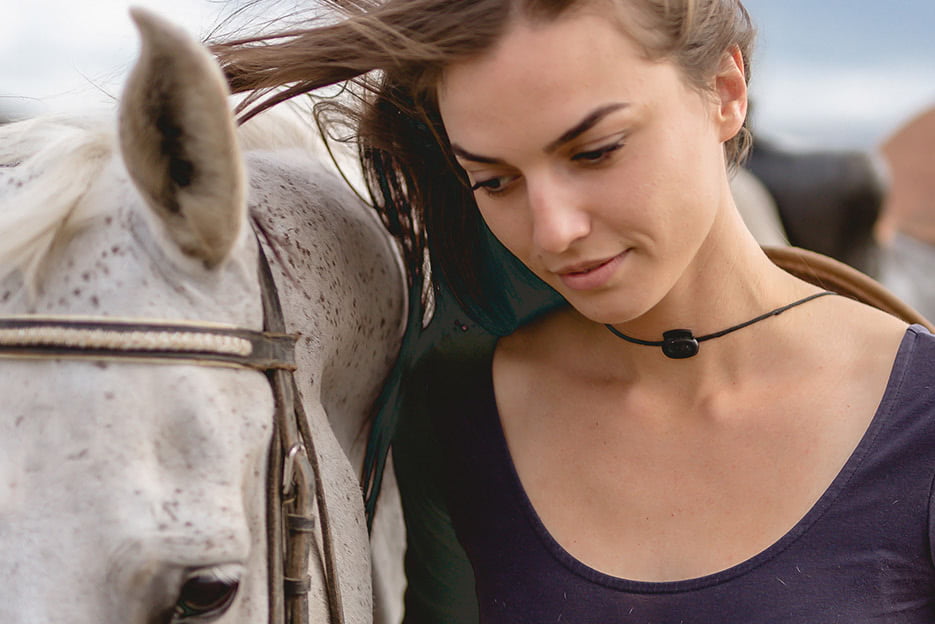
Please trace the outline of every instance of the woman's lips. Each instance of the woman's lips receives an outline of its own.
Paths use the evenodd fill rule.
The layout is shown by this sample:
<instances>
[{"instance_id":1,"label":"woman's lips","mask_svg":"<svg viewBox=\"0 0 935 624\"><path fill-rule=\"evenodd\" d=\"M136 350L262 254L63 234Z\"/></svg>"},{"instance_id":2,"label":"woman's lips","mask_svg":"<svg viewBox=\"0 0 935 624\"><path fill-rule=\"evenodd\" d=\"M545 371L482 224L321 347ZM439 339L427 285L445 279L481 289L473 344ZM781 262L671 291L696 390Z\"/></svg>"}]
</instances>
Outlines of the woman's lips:
<instances>
[{"instance_id":1,"label":"woman's lips","mask_svg":"<svg viewBox=\"0 0 935 624\"><path fill-rule=\"evenodd\" d=\"M627 250L611 258L591 264L580 265L559 271L557 275L565 286L572 290L590 290L602 287L607 283L627 253Z\"/></svg>"}]
</instances>

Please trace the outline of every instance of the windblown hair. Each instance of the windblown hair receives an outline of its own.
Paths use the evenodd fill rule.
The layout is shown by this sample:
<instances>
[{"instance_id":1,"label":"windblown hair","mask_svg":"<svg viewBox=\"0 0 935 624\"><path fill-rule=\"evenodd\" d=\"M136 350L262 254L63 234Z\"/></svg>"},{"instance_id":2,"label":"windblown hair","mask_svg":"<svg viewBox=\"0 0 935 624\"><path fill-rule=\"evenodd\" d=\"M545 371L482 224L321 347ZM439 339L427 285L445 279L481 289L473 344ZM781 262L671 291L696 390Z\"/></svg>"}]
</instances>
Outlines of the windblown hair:
<instances>
[{"instance_id":1,"label":"windblown hair","mask_svg":"<svg viewBox=\"0 0 935 624\"><path fill-rule=\"evenodd\" d=\"M577 9L602 4L616 17L622 30L640 44L649 59L672 61L682 72L687 83L703 94L712 92L714 76L727 53L737 47L743 56L747 80L755 28L739 0L323 0L343 16L320 26L263 37L216 43L213 47L234 92L249 93L241 106L243 120L280 102L335 84L345 84L351 100L320 102L316 113L328 122L345 124L357 145L371 198L386 227L402 243L411 285L416 288L423 278L425 251L429 249L432 269L447 281L465 309L475 320L496 333L511 331L513 320L500 285L499 269L489 261L491 239L479 215L466 178L454 161L438 109L435 89L446 67L489 51L515 19L549 22ZM737 164L748 150L749 134L745 129L724 146L727 164Z\"/></svg>"}]
</instances>

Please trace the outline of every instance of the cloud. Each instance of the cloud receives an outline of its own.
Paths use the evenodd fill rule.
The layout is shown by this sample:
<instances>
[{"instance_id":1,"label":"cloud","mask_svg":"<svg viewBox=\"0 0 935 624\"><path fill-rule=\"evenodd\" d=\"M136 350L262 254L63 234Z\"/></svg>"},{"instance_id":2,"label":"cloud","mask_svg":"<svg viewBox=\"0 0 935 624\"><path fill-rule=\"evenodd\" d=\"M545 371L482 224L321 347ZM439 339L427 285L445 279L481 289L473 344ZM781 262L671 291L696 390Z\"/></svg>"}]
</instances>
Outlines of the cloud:
<instances>
[{"instance_id":1,"label":"cloud","mask_svg":"<svg viewBox=\"0 0 935 624\"><path fill-rule=\"evenodd\" d=\"M835 15L835 28L813 42L794 19L796 12L775 4L772 0L751 0L747 5L762 12L765 44L762 59L757 57L752 92L755 98L755 124L763 133L793 137L803 142L826 146L869 147L921 108L935 104L935 69L915 59L931 58L909 45L917 39L884 42L858 37L862 54L845 54L844 43L829 43L829 37L844 41L882 16L826 10ZM146 6L171 18L197 37L208 33L239 6L236 0L97 0L88 3L71 0L22 0L0 23L0 109L21 108L33 113L71 110L111 103L137 53L137 35L126 11L131 4ZM268 16L285 16L313 5L307 0L265 0L246 12L241 20L256 25ZM796 0L815 11L822 8L808 0ZM835 56L815 52L820 49L840 50ZM810 53L822 62L816 64L802 58ZM868 65L867 58L877 58L878 65ZM819 30L822 22L816 21L811 30ZM891 60L901 53L905 62ZM881 58L890 60L884 67Z\"/></svg>"},{"instance_id":2,"label":"cloud","mask_svg":"<svg viewBox=\"0 0 935 624\"><path fill-rule=\"evenodd\" d=\"M805 142L834 147L869 147L877 144L887 135L920 110L935 105L935 67L905 63L898 66L858 66L785 64L772 67L756 75L752 87L755 126L764 133L791 136Z\"/></svg>"},{"instance_id":3,"label":"cloud","mask_svg":"<svg viewBox=\"0 0 935 624\"><path fill-rule=\"evenodd\" d=\"M198 37L217 21L218 4L188 0L96 0L92 2L64 2L60 0L33 0L19 3L15 11L6 11L0 26L0 83L0 105L16 103L40 111L57 111L92 106L108 99L105 93L116 93L137 53L137 35L128 14L129 5L143 6L168 16Z\"/></svg>"}]
</instances>

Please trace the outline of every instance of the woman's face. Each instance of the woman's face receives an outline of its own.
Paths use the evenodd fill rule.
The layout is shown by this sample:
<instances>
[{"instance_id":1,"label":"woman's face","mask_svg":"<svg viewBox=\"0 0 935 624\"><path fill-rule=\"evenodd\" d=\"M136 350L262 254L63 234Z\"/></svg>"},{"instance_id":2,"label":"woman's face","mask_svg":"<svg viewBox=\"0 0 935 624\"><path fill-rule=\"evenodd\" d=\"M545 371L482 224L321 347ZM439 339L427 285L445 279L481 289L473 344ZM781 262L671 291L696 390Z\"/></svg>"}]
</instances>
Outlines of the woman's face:
<instances>
[{"instance_id":1,"label":"woman's face","mask_svg":"<svg viewBox=\"0 0 935 624\"><path fill-rule=\"evenodd\" d=\"M453 148L473 187L478 208L492 233L531 270L560 293L584 315L598 322L624 323L651 309L691 272L693 262L715 226L718 215L730 205L722 143L735 134L743 118L731 125L716 87L713 97L687 87L678 69L670 62L650 61L612 18L593 12L578 12L544 24L517 23L495 48L480 58L448 68L438 90L441 116Z\"/></svg>"}]
</instances>

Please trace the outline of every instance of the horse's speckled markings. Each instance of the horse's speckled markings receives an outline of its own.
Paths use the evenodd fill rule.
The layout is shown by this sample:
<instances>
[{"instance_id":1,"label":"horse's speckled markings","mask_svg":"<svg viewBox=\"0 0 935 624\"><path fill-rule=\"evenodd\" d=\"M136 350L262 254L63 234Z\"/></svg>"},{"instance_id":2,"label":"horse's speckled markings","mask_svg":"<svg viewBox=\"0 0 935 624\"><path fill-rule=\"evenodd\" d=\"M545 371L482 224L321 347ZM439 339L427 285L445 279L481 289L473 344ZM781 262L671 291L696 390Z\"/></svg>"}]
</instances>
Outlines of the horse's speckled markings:
<instances>
[{"instance_id":1,"label":"horse's speckled markings","mask_svg":"<svg viewBox=\"0 0 935 624\"><path fill-rule=\"evenodd\" d=\"M309 415L313 420L327 417L343 450L359 475L365 449L365 423L361 418L376 397L384 374L394 359L402 331L404 285L400 265L385 260L397 254L375 216L350 193L342 181L329 172L302 162L302 153L279 152L275 157L263 152L247 159L253 177L248 198L252 213L263 231L269 232L276 252L270 254L290 329L300 335L298 355L300 392L306 397L315 397L324 408L324 414ZM392 621L400 614L404 536L396 491L391 484L380 521L373 531L377 599ZM357 506L360 500L347 494L346 505ZM360 394L359 387L372 388L370 393Z\"/></svg>"},{"instance_id":2,"label":"horse's speckled markings","mask_svg":"<svg viewBox=\"0 0 935 624\"><path fill-rule=\"evenodd\" d=\"M273 399L265 376L254 371L175 364L0 359L0 622L7 624L143 624L168 621L187 575L195 573L239 577L237 597L217 624L256 623L266 620L265 477ZM147 205L139 186L160 173L125 169L111 122L41 120L0 128L0 315L36 313L208 321L259 329L263 320L257 276L257 242L246 227L247 204L224 205L178 194L181 219ZM320 457L324 490L335 528L338 572L347 623L371 623L374 591L392 618L399 613L402 543L398 499L387 502L375 537L376 587L371 584L371 556L358 479L367 411L398 349L404 316L404 286L397 253L377 221L328 168L304 150L249 151L245 180L239 160L228 174L249 190L250 210L266 232L289 330L302 335L297 348L298 382ZM192 118L177 120L185 140L228 116L227 108L201 110L195 105L213 84L223 96L223 80L205 51L156 17L136 14L151 46L182 56L179 80L168 82L197 96L177 109ZM183 219L199 211L200 221L234 234L202 250ZM313 553L310 622L327 622L324 585L318 558ZM224 154L185 152L216 164ZM225 189L208 189L208 197L225 196Z\"/></svg>"}]
</instances>

